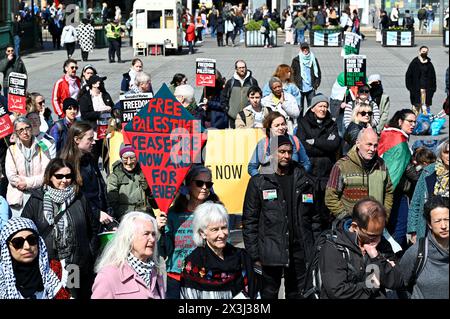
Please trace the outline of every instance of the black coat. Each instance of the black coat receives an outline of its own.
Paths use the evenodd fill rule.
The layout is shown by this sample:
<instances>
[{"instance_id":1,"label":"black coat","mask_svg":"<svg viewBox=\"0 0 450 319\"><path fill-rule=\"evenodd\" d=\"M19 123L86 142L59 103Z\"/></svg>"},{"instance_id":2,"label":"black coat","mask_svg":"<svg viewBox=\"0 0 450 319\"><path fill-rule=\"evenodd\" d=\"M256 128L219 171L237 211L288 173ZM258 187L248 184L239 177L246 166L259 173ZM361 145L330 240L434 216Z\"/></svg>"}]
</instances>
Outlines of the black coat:
<instances>
[{"instance_id":1,"label":"black coat","mask_svg":"<svg viewBox=\"0 0 450 319\"><path fill-rule=\"evenodd\" d=\"M301 91L302 89L302 83L303 81L301 75L301 71L299 59L299 58L298 54L292 61L291 67L292 71L292 75L294 80L294 82L298 87ZM320 86L321 80L321 71L319 63L316 57L316 61L318 69L318 77L315 76L314 71L312 66L311 69L311 78L313 89L315 90Z\"/></svg>"},{"instance_id":2,"label":"black coat","mask_svg":"<svg viewBox=\"0 0 450 319\"><path fill-rule=\"evenodd\" d=\"M415 57L411 62L406 73L405 80L406 86L410 93L410 100L412 105L421 105L420 82L420 67L421 63L418 57ZM433 65L430 58L428 58L427 69L427 80L426 95L426 106L432 105L432 99L434 94L436 90L436 73Z\"/></svg>"},{"instance_id":3,"label":"black coat","mask_svg":"<svg viewBox=\"0 0 450 319\"><path fill-rule=\"evenodd\" d=\"M104 180L99 169L98 165L95 161L92 155L86 154L81 158L80 163L80 173L83 181L83 185L80 189L81 193L85 196L88 201L92 211L93 215L96 220L100 220L100 211L108 213L112 216L112 209L110 209L107 200L107 188Z\"/></svg>"},{"instance_id":4,"label":"black coat","mask_svg":"<svg viewBox=\"0 0 450 319\"><path fill-rule=\"evenodd\" d=\"M366 127L366 126L362 124L358 124L354 122L351 122L347 128L344 134L344 139L348 144L351 148L356 143L357 137L359 133L362 129Z\"/></svg>"},{"instance_id":5,"label":"black coat","mask_svg":"<svg viewBox=\"0 0 450 319\"><path fill-rule=\"evenodd\" d=\"M72 204L67 208L66 212L70 217L73 222L74 235L75 237L74 242L76 246L74 247L71 262L79 266L83 271L93 271L93 267L98 248L98 239L97 235L100 227L99 220L93 217L89 203L82 194L78 194ZM46 230L49 225L45 218L43 210L43 201L44 193L42 189L32 190L31 196L22 212L21 217L29 218L35 223L38 230L41 235ZM53 240L53 232L49 232L44 239L50 259L58 259L57 253L54 249Z\"/></svg>"},{"instance_id":6,"label":"black coat","mask_svg":"<svg viewBox=\"0 0 450 319\"><path fill-rule=\"evenodd\" d=\"M322 282L321 299L374 299L385 298L386 289L398 289L403 287L403 279L398 265L392 267L387 260L393 261L397 264L396 258L389 243L383 236L377 247L379 254L376 258L370 258L367 254L363 256L361 251L356 242L356 233L352 233L344 230L344 223L350 220L346 219L337 224L336 234L337 232L336 244L348 249L349 259L343 258L343 251L337 249L336 245L332 241L327 241L323 246L320 253L319 261L319 265ZM371 282L367 277L374 268L379 271L380 277L380 288L371 288L366 285ZM354 270L350 270L348 263L353 266Z\"/></svg>"},{"instance_id":7,"label":"black coat","mask_svg":"<svg viewBox=\"0 0 450 319\"><path fill-rule=\"evenodd\" d=\"M299 122L296 134L304 146L307 154L311 162L312 168L312 175L319 177L328 177L332 168L336 161L336 155L341 143L341 138L339 137L337 125L332 119L329 112L328 113L321 126L317 123L314 113L309 110ZM314 139L314 144L312 145L307 142L305 142L310 139Z\"/></svg>"},{"instance_id":8,"label":"black coat","mask_svg":"<svg viewBox=\"0 0 450 319\"><path fill-rule=\"evenodd\" d=\"M95 122L100 119L101 113L102 112L94 111L94 109L91 95L89 91L88 91L82 95L79 100L81 117L84 120L92 122ZM111 107L111 110L114 106L114 103L110 95L106 92L102 92L102 97L103 101L106 105Z\"/></svg>"},{"instance_id":9,"label":"black coat","mask_svg":"<svg viewBox=\"0 0 450 319\"><path fill-rule=\"evenodd\" d=\"M288 228L287 207L282 190L274 174L257 174L250 179L246 192L244 203L242 220L243 224L243 238L246 249L253 261L260 261L263 266L288 266L290 262L289 257L290 242ZM312 194L315 200L315 194L314 181L311 177L307 176L302 167L294 167L294 177L295 193L293 193L294 213L293 219L295 224L293 228L298 232L294 238L301 238L303 242L299 243L304 249L304 255L297 256L301 251L294 250L295 258L309 260L314 242L321 231L321 218L320 213L316 208L316 203L303 203L303 195ZM277 198L272 200L263 200L263 190L273 190L277 190Z\"/></svg>"}]
</instances>

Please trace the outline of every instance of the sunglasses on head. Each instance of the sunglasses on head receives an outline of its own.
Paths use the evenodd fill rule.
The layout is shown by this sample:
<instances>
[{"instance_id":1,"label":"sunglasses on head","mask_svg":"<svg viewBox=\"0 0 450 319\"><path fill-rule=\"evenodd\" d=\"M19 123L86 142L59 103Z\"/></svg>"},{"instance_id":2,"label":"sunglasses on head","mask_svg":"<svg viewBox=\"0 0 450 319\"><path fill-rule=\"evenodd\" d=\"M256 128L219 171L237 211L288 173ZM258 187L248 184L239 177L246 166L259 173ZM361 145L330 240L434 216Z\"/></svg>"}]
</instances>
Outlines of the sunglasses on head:
<instances>
[{"instance_id":1,"label":"sunglasses on head","mask_svg":"<svg viewBox=\"0 0 450 319\"><path fill-rule=\"evenodd\" d=\"M24 248L23 247L26 240L30 246L34 246L38 244L38 238L35 234L31 234L26 237L27 238L20 237L16 237L10 240L11 245L12 245L16 250Z\"/></svg>"},{"instance_id":2,"label":"sunglasses on head","mask_svg":"<svg viewBox=\"0 0 450 319\"><path fill-rule=\"evenodd\" d=\"M202 188L205 184L208 189L210 189L213 185L215 183L206 181L198 180L194 180L195 184L197 187Z\"/></svg>"},{"instance_id":3,"label":"sunglasses on head","mask_svg":"<svg viewBox=\"0 0 450 319\"><path fill-rule=\"evenodd\" d=\"M53 175L56 179L61 180L64 178L68 179L72 179L73 178L73 174L71 173L69 174L55 174Z\"/></svg>"},{"instance_id":4,"label":"sunglasses on head","mask_svg":"<svg viewBox=\"0 0 450 319\"><path fill-rule=\"evenodd\" d=\"M363 111L358 113L363 116L369 115L367 116L372 116L373 114L373 112L372 111L366 112L367 111Z\"/></svg>"}]
</instances>

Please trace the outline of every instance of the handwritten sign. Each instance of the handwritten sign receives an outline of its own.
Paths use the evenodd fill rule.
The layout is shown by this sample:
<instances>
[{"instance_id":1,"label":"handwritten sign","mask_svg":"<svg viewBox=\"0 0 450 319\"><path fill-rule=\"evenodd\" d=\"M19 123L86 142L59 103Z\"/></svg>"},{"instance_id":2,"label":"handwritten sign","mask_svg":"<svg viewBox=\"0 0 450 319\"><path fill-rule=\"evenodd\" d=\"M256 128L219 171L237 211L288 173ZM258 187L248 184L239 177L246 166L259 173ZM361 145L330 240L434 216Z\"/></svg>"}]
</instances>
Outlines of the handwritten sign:
<instances>
[{"instance_id":1,"label":"handwritten sign","mask_svg":"<svg viewBox=\"0 0 450 319\"><path fill-rule=\"evenodd\" d=\"M346 55L344 58L345 86L361 86L366 84L366 56L362 55Z\"/></svg>"},{"instance_id":2,"label":"handwritten sign","mask_svg":"<svg viewBox=\"0 0 450 319\"><path fill-rule=\"evenodd\" d=\"M142 107L148 103L151 98L153 98L153 93L139 93L137 94L124 94L120 96L120 99L122 107L122 123L127 123L131 121L135 115L139 112Z\"/></svg>"},{"instance_id":3,"label":"handwritten sign","mask_svg":"<svg viewBox=\"0 0 450 319\"><path fill-rule=\"evenodd\" d=\"M358 55L360 50L360 45L362 37L359 35L355 33L349 32L344 32L344 45L342 53L342 56L354 54Z\"/></svg>"},{"instance_id":4,"label":"handwritten sign","mask_svg":"<svg viewBox=\"0 0 450 319\"><path fill-rule=\"evenodd\" d=\"M163 212L167 212L188 171L193 163L201 162L200 158L201 150L206 140L202 131L201 123L194 118L178 101L164 83L161 88L156 94L133 118L125 127L125 134L136 151L137 157L147 181L159 208Z\"/></svg>"},{"instance_id":5,"label":"handwritten sign","mask_svg":"<svg viewBox=\"0 0 450 319\"><path fill-rule=\"evenodd\" d=\"M12 112L18 112L26 115L26 98L27 78L26 74L11 72L8 78L8 110Z\"/></svg>"},{"instance_id":6,"label":"handwritten sign","mask_svg":"<svg viewBox=\"0 0 450 319\"><path fill-rule=\"evenodd\" d=\"M216 60L212 59L209 59L199 58L197 59L196 60L196 85L199 86L206 86L213 87L215 86L216 76Z\"/></svg>"}]
</instances>

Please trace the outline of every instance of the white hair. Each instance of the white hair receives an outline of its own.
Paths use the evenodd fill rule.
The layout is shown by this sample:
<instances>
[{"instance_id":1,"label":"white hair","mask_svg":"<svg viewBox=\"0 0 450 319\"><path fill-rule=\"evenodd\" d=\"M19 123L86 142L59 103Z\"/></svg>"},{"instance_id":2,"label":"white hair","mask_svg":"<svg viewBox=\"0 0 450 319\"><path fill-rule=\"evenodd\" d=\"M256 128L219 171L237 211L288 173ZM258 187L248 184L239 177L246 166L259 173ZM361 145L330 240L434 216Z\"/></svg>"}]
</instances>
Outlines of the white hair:
<instances>
[{"instance_id":1,"label":"white hair","mask_svg":"<svg viewBox=\"0 0 450 319\"><path fill-rule=\"evenodd\" d=\"M134 80L136 86L139 86L140 84L149 82L151 79L150 75L144 72L138 72L136 75L135 80L135 82Z\"/></svg>"},{"instance_id":2,"label":"white hair","mask_svg":"<svg viewBox=\"0 0 450 319\"><path fill-rule=\"evenodd\" d=\"M193 223L193 239L196 246L201 247L205 247L205 242L203 238L201 233L205 231L209 224L224 223L228 225L229 219L228 213L226 209L223 205L209 201L200 205L196 208L194 212Z\"/></svg>"},{"instance_id":3,"label":"white hair","mask_svg":"<svg viewBox=\"0 0 450 319\"><path fill-rule=\"evenodd\" d=\"M135 212L130 212L124 215L116 232L113 238L105 247L101 255L98 259L95 268L95 272L97 273L106 266L113 266L120 267L126 263L128 256L132 249L133 242L140 223L143 221L150 221L156 234L154 252L151 258L159 272L161 271L157 247L158 246L157 242L159 238L159 234L156 219L145 213L133 211Z\"/></svg>"},{"instance_id":4,"label":"white hair","mask_svg":"<svg viewBox=\"0 0 450 319\"><path fill-rule=\"evenodd\" d=\"M175 88L174 95L176 97L180 96L184 97L185 103L189 104L193 102L194 98L194 88L191 86L186 84L184 85L180 85Z\"/></svg>"}]
</instances>

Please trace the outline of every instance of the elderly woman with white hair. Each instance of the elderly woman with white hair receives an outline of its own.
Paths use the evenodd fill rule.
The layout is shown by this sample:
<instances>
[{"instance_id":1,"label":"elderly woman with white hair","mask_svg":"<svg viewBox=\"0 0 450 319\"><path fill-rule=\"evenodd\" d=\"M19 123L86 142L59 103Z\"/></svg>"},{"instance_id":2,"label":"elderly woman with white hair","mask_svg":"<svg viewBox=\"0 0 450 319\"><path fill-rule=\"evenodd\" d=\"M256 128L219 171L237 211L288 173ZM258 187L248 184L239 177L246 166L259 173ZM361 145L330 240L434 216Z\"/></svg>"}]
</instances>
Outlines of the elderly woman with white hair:
<instances>
[{"instance_id":1,"label":"elderly woman with white hair","mask_svg":"<svg viewBox=\"0 0 450 319\"><path fill-rule=\"evenodd\" d=\"M269 86L272 93L261 100L261 104L265 107L270 109L275 112L276 111L282 114L286 119L288 126L288 133L293 134L295 129L297 126L297 119L300 114L300 110L296 98L289 93L283 91L283 83L281 79L276 77L272 77L269 81Z\"/></svg>"},{"instance_id":2,"label":"elderly woman with white hair","mask_svg":"<svg viewBox=\"0 0 450 319\"><path fill-rule=\"evenodd\" d=\"M10 145L6 154L5 167L5 174L9 181L6 198L12 211L13 217L18 217L26 203L30 197L30 191L41 187L43 183L44 172L51 158L49 151L42 148L32 133L32 124L28 118L21 116L14 121L14 132L16 139L16 144Z\"/></svg>"},{"instance_id":3,"label":"elderly woman with white hair","mask_svg":"<svg viewBox=\"0 0 450 319\"><path fill-rule=\"evenodd\" d=\"M193 224L193 239L197 248L185 259L181 279L181 299L231 299L240 294L239 298L256 298L254 273L250 258L243 249L237 248L227 242L229 231L228 227L229 219L228 213L223 205L211 202L207 202L198 206L194 213Z\"/></svg>"},{"instance_id":4,"label":"elderly woman with white hair","mask_svg":"<svg viewBox=\"0 0 450 319\"><path fill-rule=\"evenodd\" d=\"M449 196L449 138L446 138L439 144L436 152L437 157L437 161L427 166L422 172L416 185L409 209L408 216L407 231L411 236L411 241L415 243L416 239L425 237L427 225L423 212L425 203L433 196L441 196L448 200Z\"/></svg>"},{"instance_id":5,"label":"elderly woman with white hair","mask_svg":"<svg viewBox=\"0 0 450 319\"><path fill-rule=\"evenodd\" d=\"M164 283L157 250L157 242L159 234L156 220L149 215L141 212L130 212L123 217L114 237L106 246L102 254L97 261L96 269L97 275L93 286L91 299L165 299L165 294Z\"/></svg>"},{"instance_id":6,"label":"elderly woman with white hair","mask_svg":"<svg viewBox=\"0 0 450 319\"><path fill-rule=\"evenodd\" d=\"M197 119L202 121L202 125L204 125L206 117L206 113L205 112L207 108L207 104L203 104L201 108L196 103L194 94L195 94L193 87L187 84L183 84L176 87L174 93L174 95L177 99L187 111Z\"/></svg>"},{"instance_id":7,"label":"elderly woman with white hair","mask_svg":"<svg viewBox=\"0 0 450 319\"><path fill-rule=\"evenodd\" d=\"M135 76L134 80L134 84L126 94L131 94L148 93L152 93L153 95L153 91L151 83L151 78L149 74L144 72L138 72Z\"/></svg>"}]
</instances>

